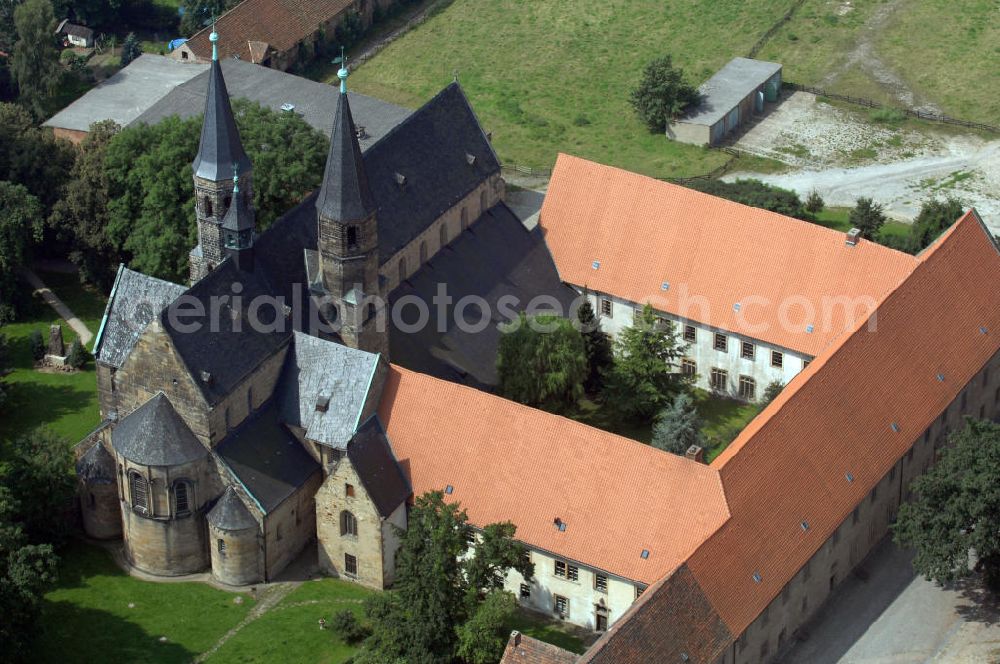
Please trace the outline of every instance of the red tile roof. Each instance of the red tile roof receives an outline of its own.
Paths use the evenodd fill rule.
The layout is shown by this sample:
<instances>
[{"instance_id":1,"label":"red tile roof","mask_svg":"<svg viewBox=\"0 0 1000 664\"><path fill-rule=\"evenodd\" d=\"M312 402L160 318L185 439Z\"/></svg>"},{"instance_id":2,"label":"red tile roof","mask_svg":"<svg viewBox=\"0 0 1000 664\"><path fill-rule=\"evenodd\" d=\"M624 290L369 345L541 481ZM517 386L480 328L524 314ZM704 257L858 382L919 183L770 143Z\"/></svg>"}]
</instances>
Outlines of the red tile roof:
<instances>
[{"instance_id":1,"label":"red tile roof","mask_svg":"<svg viewBox=\"0 0 1000 664\"><path fill-rule=\"evenodd\" d=\"M579 659L577 655L552 645L514 631L511 635L499 664L574 664Z\"/></svg>"},{"instance_id":2,"label":"red tile roof","mask_svg":"<svg viewBox=\"0 0 1000 664\"><path fill-rule=\"evenodd\" d=\"M796 377L712 464L721 474L731 517L663 585L689 568L701 592L733 636L742 633L795 575L867 494L1000 349L1000 300L995 289L1000 280L1000 250L974 211L964 216L919 258L915 271L879 305L872 328L864 321ZM691 635L688 646L704 654L690 661L713 662L724 646L699 634L706 616L664 612L662 604L674 594L656 592L646 603L635 605L622 621L639 621L635 631L624 626L602 638L583 661L598 663L662 662L663 655L654 643L644 648L638 638L655 624L660 631ZM629 653L627 657L604 657L605 652ZM806 532L799 525L804 519L811 525Z\"/></svg>"},{"instance_id":3,"label":"red tile roof","mask_svg":"<svg viewBox=\"0 0 1000 664\"><path fill-rule=\"evenodd\" d=\"M218 18L214 27L219 34L218 49L220 59L237 56L246 61L259 63L262 58L261 53L266 45L280 52L288 51L329 21L353 5L355 0L245 0ZM194 34L186 44L199 59L210 60L212 51L209 36L213 28L209 26Z\"/></svg>"},{"instance_id":4,"label":"red tile roof","mask_svg":"<svg viewBox=\"0 0 1000 664\"><path fill-rule=\"evenodd\" d=\"M608 166L561 154L558 158L540 215L540 224L562 280L638 303L651 303L656 309L814 356L852 326L854 317L830 298L846 298L868 304L859 308L864 316L918 264L914 257L867 241L848 247L843 233Z\"/></svg>"},{"instance_id":5,"label":"red tile roof","mask_svg":"<svg viewBox=\"0 0 1000 664\"><path fill-rule=\"evenodd\" d=\"M395 454L417 495L451 485L454 491L445 498L459 501L476 527L510 519L517 527L517 538L530 545L631 580L651 584L674 569L729 516L717 473L707 466L610 433L473 389L393 366L387 379L379 412ZM558 518L567 525L561 532L553 521ZM647 560L641 557L644 548L650 552Z\"/></svg>"}]
</instances>

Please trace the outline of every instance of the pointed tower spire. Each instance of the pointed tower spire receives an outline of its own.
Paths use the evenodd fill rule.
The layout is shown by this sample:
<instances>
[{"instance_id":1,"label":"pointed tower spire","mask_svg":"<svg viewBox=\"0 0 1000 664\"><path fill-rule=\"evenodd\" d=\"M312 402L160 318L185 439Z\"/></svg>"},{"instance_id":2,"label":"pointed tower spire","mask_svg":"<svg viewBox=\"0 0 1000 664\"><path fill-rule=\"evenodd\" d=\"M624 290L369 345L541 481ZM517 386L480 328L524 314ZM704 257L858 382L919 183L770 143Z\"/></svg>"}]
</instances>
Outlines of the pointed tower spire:
<instances>
[{"instance_id":1,"label":"pointed tower spire","mask_svg":"<svg viewBox=\"0 0 1000 664\"><path fill-rule=\"evenodd\" d=\"M346 81L349 74L342 56L342 66L338 73L341 83L335 111L329 151L323 180L316 204L319 215L329 220L339 222L356 222L367 218L375 209L374 200L370 190L346 90Z\"/></svg>"},{"instance_id":2,"label":"pointed tower spire","mask_svg":"<svg viewBox=\"0 0 1000 664\"><path fill-rule=\"evenodd\" d=\"M240 192L238 168L234 178L234 185L232 202L222 221L222 235L226 254L233 257L239 269L246 271L253 271L253 245L255 230L255 213L251 204L249 193Z\"/></svg>"},{"instance_id":3,"label":"pointed tower spire","mask_svg":"<svg viewBox=\"0 0 1000 664\"><path fill-rule=\"evenodd\" d=\"M193 163L199 245L190 253L190 277L193 284L215 268L229 253L222 227L222 221L232 205L237 172L243 181L243 196L252 198L252 165L243 148L233 114L229 97L218 56L218 33L213 29L210 37L213 47L213 60L210 67L203 123L198 152Z\"/></svg>"},{"instance_id":4,"label":"pointed tower spire","mask_svg":"<svg viewBox=\"0 0 1000 664\"><path fill-rule=\"evenodd\" d=\"M214 181L231 180L233 176L232 164L238 163L241 172L246 173L250 171L252 166L243 148L233 115L229 96L222 72L217 50L218 34L213 30L210 37L213 47L213 59L211 63L203 124L198 152L193 164L194 173L198 177Z\"/></svg>"}]
</instances>

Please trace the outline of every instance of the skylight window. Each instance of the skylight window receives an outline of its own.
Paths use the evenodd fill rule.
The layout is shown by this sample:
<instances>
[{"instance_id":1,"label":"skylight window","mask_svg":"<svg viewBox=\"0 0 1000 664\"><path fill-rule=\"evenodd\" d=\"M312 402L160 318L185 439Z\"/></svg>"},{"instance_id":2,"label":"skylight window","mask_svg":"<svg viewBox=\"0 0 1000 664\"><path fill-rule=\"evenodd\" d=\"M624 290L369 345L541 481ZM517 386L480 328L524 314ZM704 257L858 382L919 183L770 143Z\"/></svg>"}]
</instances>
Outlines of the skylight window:
<instances>
[{"instance_id":1,"label":"skylight window","mask_svg":"<svg viewBox=\"0 0 1000 664\"><path fill-rule=\"evenodd\" d=\"M808 522L804 520L800 524L803 531L808 531L810 527Z\"/></svg>"},{"instance_id":2,"label":"skylight window","mask_svg":"<svg viewBox=\"0 0 1000 664\"><path fill-rule=\"evenodd\" d=\"M944 374L940 373L938 373L936 377L939 382L943 382L945 379L945 378Z\"/></svg>"},{"instance_id":3,"label":"skylight window","mask_svg":"<svg viewBox=\"0 0 1000 664\"><path fill-rule=\"evenodd\" d=\"M846 482L853 483L854 479L854 477L852 473L848 472L845 475Z\"/></svg>"},{"instance_id":4,"label":"skylight window","mask_svg":"<svg viewBox=\"0 0 1000 664\"><path fill-rule=\"evenodd\" d=\"M900 431L900 427L898 423L893 422L891 425L891 428L893 431L898 433Z\"/></svg>"},{"instance_id":5,"label":"skylight window","mask_svg":"<svg viewBox=\"0 0 1000 664\"><path fill-rule=\"evenodd\" d=\"M814 326L811 324L806 326L806 332L811 334L814 330Z\"/></svg>"},{"instance_id":6,"label":"skylight window","mask_svg":"<svg viewBox=\"0 0 1000 664\"><path fill-rule=\"evenodd\" d=\"M661 283L661 290L665 291L669 290L670 286L670 282L665 281Z\"/></svg>"},{"instance_id":7,"label":"skylight window","mask_svg":"<svg viewBox=\"0 0 1000 664\"><path fill-rule=\"evenodd\" d=\"M647 549L643 549L641 553L641 558L645 560L646 559L648 559L650 553Z\"/></svg>"},{"instance_id":8,"label":"skylight window","mask_svg":"<svg viewBox=\"0 0 1000 664\"><path fill-rule=\"evenodd\" d=\"M600 265L600 261L595 259L592 263L592 269L596 270L599 269Z\"/></svg>"},{"instance_id":9,"label":"skylight window","mask_svg":"<svg viewBox=\"0 0 1000 664\"><path fill-rule=\"evenodd\" d=\"M444 493L449 495L452 494L454 489L452 485L448 484L445 488Z\"/></svg>"},{"instance_id":10,"label":"skylight window","mask_svg":"<svg viewBox=\"0 0 1000 664\"><path fill-rule=\"evenodd\" d=\"M752 577L753 581L758 584L762 582L762 577L760 573L755 571Z\"/></svg>"}]
</instances>

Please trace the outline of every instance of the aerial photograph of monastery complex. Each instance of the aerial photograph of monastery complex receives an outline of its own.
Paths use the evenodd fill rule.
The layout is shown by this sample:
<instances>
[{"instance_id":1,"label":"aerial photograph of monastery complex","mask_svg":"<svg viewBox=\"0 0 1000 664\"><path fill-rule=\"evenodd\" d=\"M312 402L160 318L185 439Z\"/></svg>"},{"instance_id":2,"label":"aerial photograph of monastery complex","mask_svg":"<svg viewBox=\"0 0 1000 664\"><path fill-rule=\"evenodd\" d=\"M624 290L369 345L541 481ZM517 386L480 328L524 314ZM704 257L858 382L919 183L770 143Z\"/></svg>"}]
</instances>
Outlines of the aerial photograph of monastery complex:
<instances>
[{"instance_id":1,"label":"aerial photograph of monastery complex","mask_svg":"<svg viewBox=\"0 0 1000 664\"><path fill-rule=\"evenodd\" d=\"M0 664L1000 664L1000 5L990 0L0 0Z\"/></svg>"}]
</instances>

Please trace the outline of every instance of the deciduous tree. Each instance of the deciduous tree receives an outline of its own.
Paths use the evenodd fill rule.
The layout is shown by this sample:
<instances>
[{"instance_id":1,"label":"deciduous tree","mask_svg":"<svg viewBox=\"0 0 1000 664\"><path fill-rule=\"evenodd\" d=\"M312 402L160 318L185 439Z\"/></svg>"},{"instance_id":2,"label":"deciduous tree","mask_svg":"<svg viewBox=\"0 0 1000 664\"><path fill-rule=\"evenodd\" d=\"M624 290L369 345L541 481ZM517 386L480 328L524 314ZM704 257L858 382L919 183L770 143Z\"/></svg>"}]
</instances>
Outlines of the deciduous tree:
<instances>
[{"instance_id":1,"label":"deciduous tree","mask_svg":"<svg viewBox=\"0 0 1000 664\"><path fill-rule=\"evenodd\" d=\"M635 324L622 330L619 334L615 346L615 365L605 393L612 406L627 418L649 418L656 413L684 388L688 380L674 369L687 347L679 339L676 327L671 321L658 320L651 306L647 304Z\"/></svg>"},{"instance_id":2,"label":"deciduous tree","mask_svg":"<svg viewBox=\"0 0 1000 664\"><path fill-rule=\"evenodd\" d=\"M635 111L652 132L665 132L668 123L682 113L690 106L699 102L700 96L696 88L686 81L682 69L673 66L671 56L667 55L652 61L645 67L641 81L631 94L630 101Z\"/></svg>"},{"instance_id":3,"label":"deciduous tree","mask_svg":"<svg viewBox=\"0 0 1000 664\"><path fill-rule=\"evenodd\" d=\"M10 450L9 458L5 464L0 464L0 484L10 492L3 499L8 520L18 525L30 543L43 543L60 544L69 530L67 515L75 491L74 470L69 443L49 429L39 428L15 440Z\"/></svg>"},{"instance_id":4,"label":"deciduous tree","mask_svg":"<svg viewBox=\"0 0 1000 664\"><path fill-rule=\"evenodd\" d=\"M24 108L15 104L0 103L0 181L6 181L22 185L49 210L59 198L63 186L74 163L75 151L68 141L54 138L50 132L34 126L31 116Z\"/></svg>"},{"instance_id":5,"label":"deciduous tree","mask_svg":"<svg viewBox=\"0 0 1000 664\"><path fill-rule=\"evenodd\" d=\"M588 373L585 344L581 334L568 319L545 315L529 317L522 313L518 320L505 327L498 346L497 365L500 392L508 398L530 405L558 411L573 406L583 394L583 383Z\"/></svg>"},{"instance_id":6,"label":"deciduous tree","mask_svg":"<svg viewBox=\"0 0 1000 664\"><path fill-rule=\"evenodd\" d=\"M916 253L927 247L964 214L963 203L951 196L943 200L933 199L924 202L910 229L907 249L912 253Z\"/></svg>"},{"instance_id":7,"label":"deciduous tree","mask_svg":"<svg viewBox=\"0 0 1000 664\"><path fill-rule=\"evenodd\" d=\"M877 240L880 231L886 220L882 205L873 201L871 198L862 197L857 199L855 207L850 211L849 222L853 228L859 229L863 238L873 241Z\"/></svg>"},{"instance_id":8,"label":"deciduous tree","mask_svg":"<svg viewBox=\"0 0 1000 664\"><path fill-rule=\"evenodd\" d=\"M20 101L39 118L45 115L45 101L55 90L60 78L60 74L54 29L56 25L51 0L27 0L14 10L14 20L18 38L13 50L11 68L18 87Z\"/></svg>"},{"instance_id":9,"label":"deciduous tree","mask_svg":"<svg viewBox=\"0 0 1000 664\"><path fill-rule=\"evenodd\" d=\"M13 319L20 299L15 278L16 272L24 263L31 250L31 246L41 238L41 226L39 222L42 214L41 204L21 185L0 181L0 323L8 322Z\"/></svg>"},{"instance_id":10,"label":"deciduous tree","mask_svg":"<svg viewBox=\"0 0 1000 664\"><path fill-rule=\"evenodd\" d=\"M987 421L968 420L964 429L952 435L939 460L930 470L913 482L911 487L916 499L901 506L896 524L892 526L895 540L902 545L915 548L914 568L920 573L942 584L970 575L974 555L978 557L977 567L981 570L988 585L995 591L1000 591L1000 499L1000 425Z\"/></svg>"}]
</instances>

